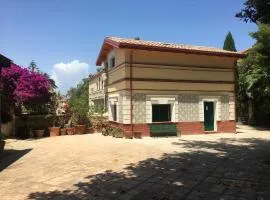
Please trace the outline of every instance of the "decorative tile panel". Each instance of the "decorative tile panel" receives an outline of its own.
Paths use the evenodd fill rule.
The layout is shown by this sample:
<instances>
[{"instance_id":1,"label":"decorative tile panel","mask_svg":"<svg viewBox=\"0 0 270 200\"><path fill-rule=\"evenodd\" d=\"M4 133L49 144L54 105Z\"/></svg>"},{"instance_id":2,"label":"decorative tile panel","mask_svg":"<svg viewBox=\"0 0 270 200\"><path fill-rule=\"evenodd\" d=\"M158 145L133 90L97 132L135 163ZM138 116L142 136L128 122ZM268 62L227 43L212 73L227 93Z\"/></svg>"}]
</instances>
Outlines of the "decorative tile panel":
<instances>
[{"instance_id":1,"label":"decorative tile panel","mask_svg":"<svg viewBox=\"0 0 270 200\"><path fill-rule=\"evenodd\" d=\"M179 121L185 122L194 121L199 121L199 97L198 95L186 94L182 94L178 96L179 102L178 108L179 110L178 114L179 118Z\"/></svg>"},{"instance_id":2,"label":"decorative tile panel","mask_svg":"<svg viewBox=\"0 0 270 200\"><path fill-rule=\"evenodd\" d=\"M229 120L229 95L222 95L221 98L221 120Z\"/></svg>"},{"instance_id":3,"label":"decorative tile panel","mask_svg":"<svg viewBox=\"0 0 270 200\"><path fill-rule=\"evenodd\" d=\"M146 123L146 96L145 94L137 93L133 95L133 122L138 124L139 123Z\"/></svg>"},{"instance_id":4,"label":"decorative tile panel","mask_svg":"<svg viewBox=\"0 0 270 200\"><path fill-rule=\"evenodd\" d=\"M123 97L121 94L119 97L118 106L119 109L118 114L118 119L119 123L122 123L123 121Z\"/></svg>"}]
</instances>

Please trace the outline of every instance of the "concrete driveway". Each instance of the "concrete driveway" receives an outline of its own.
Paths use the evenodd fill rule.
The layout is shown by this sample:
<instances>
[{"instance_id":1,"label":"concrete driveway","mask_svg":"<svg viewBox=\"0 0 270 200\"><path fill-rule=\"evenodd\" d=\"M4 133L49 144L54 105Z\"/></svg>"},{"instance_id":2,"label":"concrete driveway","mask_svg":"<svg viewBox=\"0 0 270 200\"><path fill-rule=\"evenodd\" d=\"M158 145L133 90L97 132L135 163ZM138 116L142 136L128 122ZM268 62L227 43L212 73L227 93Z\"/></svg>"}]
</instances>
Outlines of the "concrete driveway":
<instances>
[{"instance_id":1,"label":"concrete driveway","mask_svg":"<svg viewBox=\"0 0 270 200\"><path fill-rule=\"evenodd\" d=\"M245 126L240 126L237 134L222 134L185 136L177 138L149 138L128 140L124 139L118 139L98 134L86 135L64 136L34 140L7 140L6 150L0 159L0 200L13 199L91 199L104 200L123 199L141 200L208 199L270 199L270 130L258 130Z\"/></svg>"}]
</instances>

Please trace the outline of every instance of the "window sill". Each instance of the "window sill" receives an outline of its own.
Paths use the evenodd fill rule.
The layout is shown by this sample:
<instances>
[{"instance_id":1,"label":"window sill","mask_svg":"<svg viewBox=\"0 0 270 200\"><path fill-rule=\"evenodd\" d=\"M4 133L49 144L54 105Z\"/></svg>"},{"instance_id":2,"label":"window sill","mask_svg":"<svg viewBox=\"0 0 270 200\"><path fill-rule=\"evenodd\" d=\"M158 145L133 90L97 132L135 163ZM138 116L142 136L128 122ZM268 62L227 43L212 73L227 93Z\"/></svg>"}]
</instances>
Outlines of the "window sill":
<instances>
[{"instance_id":1,"label":"window sill","mask_svg":"<svg viewBox=\"0 0 270 200\"><path fill-rule=\"evenodd\" d=\"M177 122L168 121L165 121L161 122L152 122L147 124L169 124L167 123L173 124Z\"/></svg>"}]
</instances>

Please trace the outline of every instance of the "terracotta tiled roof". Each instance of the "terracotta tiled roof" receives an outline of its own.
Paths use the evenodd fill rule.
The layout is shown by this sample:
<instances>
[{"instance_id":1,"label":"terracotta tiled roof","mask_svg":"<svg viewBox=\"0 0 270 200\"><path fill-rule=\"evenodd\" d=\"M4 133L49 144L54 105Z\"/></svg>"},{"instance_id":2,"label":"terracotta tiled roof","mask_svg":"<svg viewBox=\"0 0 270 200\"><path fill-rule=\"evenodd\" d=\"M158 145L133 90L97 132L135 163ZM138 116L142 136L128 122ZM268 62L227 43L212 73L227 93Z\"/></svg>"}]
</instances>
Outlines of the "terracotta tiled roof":
<instances>
[{"instance_id":1,"label":"terracotta tiled roof","mask_svg":"<svg viewBox=\"0 0 270 200\"><path fill-rule=\"evenodd\" d=\"M241 58L245 57L245 54L238 52L227 51L222 49L212 47L196 46L192 45L178 44L163 42L150 41L142 40L131 39L115 37L106 37L105 39L97 61L97 65L100 65L103 57L105 56L108 51L108 46L111 46L111 48L124 48L133 49L150 50L154 51L173 52L196 54L210 55L223 56Z\"/></svg>"},{"instance_id":2,"label":"terracotta tiled roof","mask_svg":"<svg viewBox=\"0 0 270 200\"><path fill-rule=\"evenodd\" d=\"M105 71L102 71L98 72L92 75L89 75L88 79L89 77L89 81L91 81L98 77L100 77L104 72L105 74Z\"/></svg>"}]
</instances>

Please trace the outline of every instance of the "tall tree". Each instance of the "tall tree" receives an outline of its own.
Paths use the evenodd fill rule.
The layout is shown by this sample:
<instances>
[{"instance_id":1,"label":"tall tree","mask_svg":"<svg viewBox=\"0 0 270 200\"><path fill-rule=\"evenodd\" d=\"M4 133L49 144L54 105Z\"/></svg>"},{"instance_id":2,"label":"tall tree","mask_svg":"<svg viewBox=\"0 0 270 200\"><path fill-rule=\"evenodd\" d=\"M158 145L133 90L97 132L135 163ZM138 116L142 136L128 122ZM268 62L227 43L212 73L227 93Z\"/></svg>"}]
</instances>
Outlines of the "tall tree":
<instances>
[{"instance_id":1,"label":"tall tree","mask_svg":"<svg viewBox=\"0 0 270 200\"><path fill-rule=\"evenodd\" d=\"M238 91L238 98L240 98L240 101L244 102L247 100L251 103L249 107L249 112L250 118L254 119L257 124L260 123L268 124L269 126L270 120L270 58L270 25L261 24L258 31L250 34L256 40L256 44L248 51L248 56L239 63L238 68L239 72Z\"/></svg>"},{"instance_id":2,"label":"tall tree","mask_svg":"<svg viewBox=\"0 0 270 200\"><path fill-rule=\"evenodd\" d=\"M68 92L67 91L68 104L73 116L73 121L74 119L75 123L85 123L88 121L87 118L88 113L89 109L89 97L88 93L89 89L89 80L88 78L84 78L79 84L77 84L76 88L70 88Z\"/></svg>"},{"instance_id":3,"label":"tall tree","mask_svg":"<svg viewBox=\"0 0 270 200\"><path fill-rule=\"evenodd\" d=\"M50 83L51 88L52 90L57 88L57 86L54 80L51 78L50 77L47 73L43 73L38 67L36 62L33 60L32 60L28 66L28 68L30 71L38 73L43 75L48 78L48 79Z\"/></svg>"},{"instance_id":4,"label":"tall tree","mask_svg":"<svg viewBox=\"0 0 270 200\"><path fill-rule=\"evenodd\" d=\"M234 40L232 35L231 32L228 32L228 34L226 36L223 47L224 50L232 51L236 52L237 51L236 49Z\"/></svg>"},{"instance_id":5,"label":"tall tree","mask_svg":"<svg viewBox=\"0 0 270 200\"><path fill-rule=\"evenodd\" d=\"M244 4L244 7L240 12L236 14L236 18L237 17L245 21L246 22L252 22L257 24L260 23L270 24L270 0L246 0Z\"/></svg>"},{"instance_id":6,"label":"tall tree","mask_svg":"<svg viewBox=\"0 0 270 200\"><path fill-rule=\"evenodd\" d=\"M29 65L28 68L30 71L39 72L39 68L37 66L36 62L33 60L32 60Z\"/></svg>"},{"instance_id":7,"label":"tall tree","mask_svg":"<svg viewBox=\"0 0 270 200\"><path fill-rule=\"evenodd\" d=\"M6 101L9 105L4 106L9 110L14 108L18 111L20 111L22 105L25 106L28 111L33 112L39 111L42 112L46 110L47 105L50 101L50 98L52 93L49 79L43 74L32 71L26 68L23 68L15 64L11 64L10 68L4 68L2 72L2 78L1 83L3 90L2 94L3 94Z\"/></svg>"}]
</instances>

